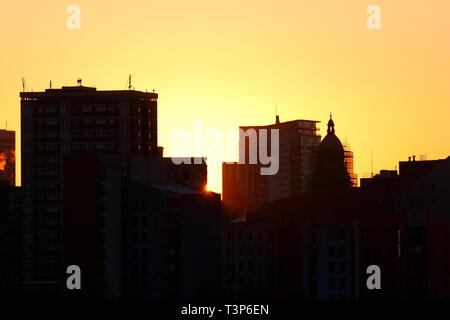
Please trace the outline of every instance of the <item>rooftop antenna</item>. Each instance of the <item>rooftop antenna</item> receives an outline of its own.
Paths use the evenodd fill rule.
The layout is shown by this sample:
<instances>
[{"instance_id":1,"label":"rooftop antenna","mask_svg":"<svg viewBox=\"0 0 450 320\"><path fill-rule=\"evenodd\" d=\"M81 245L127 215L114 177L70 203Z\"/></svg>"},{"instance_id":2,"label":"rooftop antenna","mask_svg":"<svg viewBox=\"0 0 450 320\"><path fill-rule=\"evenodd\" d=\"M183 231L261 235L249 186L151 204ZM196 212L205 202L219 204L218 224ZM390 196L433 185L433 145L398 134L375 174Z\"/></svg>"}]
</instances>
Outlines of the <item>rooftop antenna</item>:
<instances>
[{"instance_id":1,"label":"rooftop antenna","mask_svg":"<svg viewBox=\"0 0 450 320\"><path fill-rule=\"evenodd\" d=\"M22 78L22 82L23 92L26 92L27 91L27 87L25 78L23 76Z\"/></svg>"},{"instance_id":2,"label":"rooftop antenna","mask_svg":"<svg viewBox=\"0 0 450 320\"><path fill-rule=\"evenodd\" d=\"M132 86L132 77L133 76L129 75L128 84L128 89L131 90Z\"/></svg>"},{"instance_id":3,"label":"rooftop antenna","mask_svg":"<svg viewBox=\"0 0 450 320\"><path fill-rule=\"evenodd\" d=\"M371 175L372 179L374 174L373 173L373 149L371 149Z\"/></svg>"},{"instance_id":4,"label":"rooftop antenna","mask_svg":"<svg viewBox=\"0 0 450 320\"><path fill-rule=\"evenodd\" d=\"M280 121L277 110L277 104L275 110L276 108L276 113L275 111L276 115L276 124L279 124L280 122Z\"/></svg>"},{"instance_id":5,"label":"rooftop antenna","mask_svg":"<svg viewBox=\"0 0 450 320\"><path fill-rule=\"evenodd\" d=\"M50 80L49 88L52 89L52 81Z\"/></svg>"}]
</instances>

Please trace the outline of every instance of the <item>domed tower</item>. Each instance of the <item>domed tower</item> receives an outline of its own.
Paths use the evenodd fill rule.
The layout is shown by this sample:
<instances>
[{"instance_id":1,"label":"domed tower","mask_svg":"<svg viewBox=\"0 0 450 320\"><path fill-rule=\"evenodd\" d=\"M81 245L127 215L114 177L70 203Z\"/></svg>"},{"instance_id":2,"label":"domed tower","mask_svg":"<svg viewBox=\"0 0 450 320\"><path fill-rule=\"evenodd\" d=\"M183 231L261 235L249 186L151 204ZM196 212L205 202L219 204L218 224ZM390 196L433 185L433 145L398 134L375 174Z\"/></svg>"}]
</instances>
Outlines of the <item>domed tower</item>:
<instances>
[{"instance_id":1,"label":"domed tower","mask_svg":"<svg viewBox=\"0 0 450 320\"><path fill-rule=\"evenodd\" d=\"M351 187L351 182L345 163L345 154L343 146L340 140L335 134L335 124L330 113L330 119L328 122L327 134L318 147L317 162L313 179L313 190L317 191L341 189Z\"/></svg>"}]
</instances>

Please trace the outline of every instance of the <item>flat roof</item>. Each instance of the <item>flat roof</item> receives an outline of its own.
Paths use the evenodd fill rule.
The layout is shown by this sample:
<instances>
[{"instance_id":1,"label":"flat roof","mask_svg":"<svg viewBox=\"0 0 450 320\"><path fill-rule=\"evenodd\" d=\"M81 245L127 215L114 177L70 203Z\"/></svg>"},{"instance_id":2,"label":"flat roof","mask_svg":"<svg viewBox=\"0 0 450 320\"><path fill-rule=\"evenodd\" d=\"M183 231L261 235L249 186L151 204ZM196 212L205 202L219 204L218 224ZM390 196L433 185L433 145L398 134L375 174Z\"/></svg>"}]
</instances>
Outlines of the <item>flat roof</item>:
<instances>
[{"instance_id":1,"label":"flat roof","mask_svg":"<svg viewBox=\"0 0 450 320\"><path fill-rule=\"evenodd\" d=\"M28 98L32 99L64 96L68 97L73 96L121 96L125 95L144 96L148 96L156 99L159 95L155 92L147 92L132 90L98 90L94 87L76 86L63 86L62 88L56 89L46 89L45 91L31 92L20 92L20 98Z\"/></svg>"},{"instance_id":2,"label":"flat roof","mask_svg":"<svg viewBox=\"0 0 450 320\"><path fill-rule=\"evenodd\" d=\"M315 123L319 123L322 121L310 120L299 119L297 120L293 120L284 122L276 123L265 125L245 126L240 126L238 127L244 129L248 129L255 128L253 129L262 128L269 128L274 127L272 128L281 127L288 127L291 125L300 124L298 123L305 122L312 123L317 124Z\"/></svg>"},{"instance_id":3,"label":"flat roof","mask_svg":"<svg viewBox=\"0 0 450 320\"><path fill-rule=\"evenodd\" d=\"M151 184L150 186L154 188L159 190L168 191L180 194L201 194L202 192L191 188L185 187L179 184L173 183L163 183L161 184Z\"/></svg>"}]
</instances>

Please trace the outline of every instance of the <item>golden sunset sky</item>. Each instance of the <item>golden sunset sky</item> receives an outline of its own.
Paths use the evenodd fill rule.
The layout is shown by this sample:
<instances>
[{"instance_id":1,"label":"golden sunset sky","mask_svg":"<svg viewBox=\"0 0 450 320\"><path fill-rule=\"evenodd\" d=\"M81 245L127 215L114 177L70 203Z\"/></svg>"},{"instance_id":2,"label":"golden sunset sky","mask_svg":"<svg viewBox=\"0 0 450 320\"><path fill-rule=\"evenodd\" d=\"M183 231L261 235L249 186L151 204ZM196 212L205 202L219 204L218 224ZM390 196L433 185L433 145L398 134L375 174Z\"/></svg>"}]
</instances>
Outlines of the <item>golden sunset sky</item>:
<instances>
[{"instance_id":1,"label":"golden sunset sky","mask_svg":"<svg viewBox=\"0 0 450 320\"><path fill-rule=\"evenodd\" d=\"M133 76L133 86L138 90L156 90L159 94L159 145L164 146L166 156L173 155L177 142L172 139L173 132L181 128L192 130L196 121L201 121L204 127L223 130L236 128L240 125L264 125L274 122L276 104L282 121L298 119L320 120L322 136L326 133L326 123L331 110L336 124L336 133L342 141L348 142L355 153L355 171L360 175L371 172L371 149L374 154L374 170L393 169L399 160L406 160L409 155L426 155L431 159L448 157L450 141L450 0L370 0L317 0L313 1L291 0L266 1L242 0L193 0L189 1L171 0L29 0L25 1L3 1L0 7L0 128L4 128L6 120L9 129L20 130L20 104L21 78L25 77L29 90L40 91L48 88L50 79L54 86L74 85L79 77L85 86L95 86L100 90L124 90L129 73ZM366 26L367 15L366 10L369 5L377 5L381 8L382 30L369 30ZM73 3L81 8L81 30L70 30L66 27L67 7ZM209 165L209 189L221 191L220 164Z\"/></svg>"}]
</instances>

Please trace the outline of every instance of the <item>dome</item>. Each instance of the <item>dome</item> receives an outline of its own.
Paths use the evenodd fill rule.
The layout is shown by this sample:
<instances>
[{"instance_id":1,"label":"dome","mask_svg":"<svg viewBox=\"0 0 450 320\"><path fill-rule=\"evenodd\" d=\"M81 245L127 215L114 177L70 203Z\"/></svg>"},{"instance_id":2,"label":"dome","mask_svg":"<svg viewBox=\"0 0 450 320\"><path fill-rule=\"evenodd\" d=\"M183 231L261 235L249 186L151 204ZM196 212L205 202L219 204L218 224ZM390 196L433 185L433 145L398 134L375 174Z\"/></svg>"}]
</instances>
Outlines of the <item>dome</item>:
<instances>
[{"instance_id":1,"label":"dome","mask_svg":"<svg viewBox=\"0 0 450 320\"><path fill-rule=\"evenodd\" d=\"M331 115L330 114L330 119L328 123L328 127L327 134L323 140L321 142L319 146L319 150L322 154L324 152L328 154L335 154L342 155L342 157L344 153L344 149L340 140L339 139L335 134L334 122L331 117Z\"/></svg>"},{"instance_id":2,"label":"dome","mask_svg":"<svg viewBox=\"0 0 450 320\"><path fill-rule=\"evenodd\" d=\"M344 153L344 149L342 144L338 137L333 133L328 133L325 137L321 142L319 146L319 150L322 152L343 154Z\"/></svg>"},{"instance_id":3,"label":"dome","mask_svg":"<svg viewBox=\"0 0 450 320\"><path fill-rule=\"evenodd\" d=\"M313 181L313 190L319 191L328 190L336 190L340 188L345 188L350 187L351 184L345 162L345 152L341 142L335 133L334 122L330 117L328 124L327 134L321 142L318 149L318 156Z\"/></svg>"}]
</instances>

